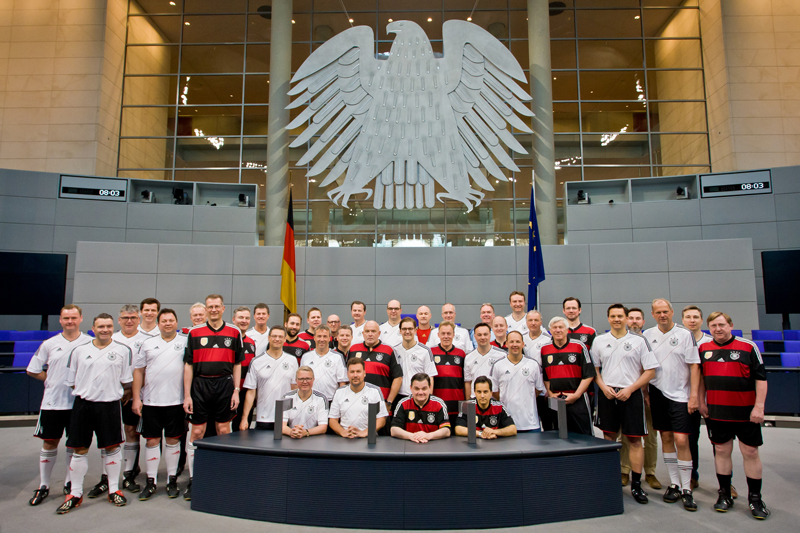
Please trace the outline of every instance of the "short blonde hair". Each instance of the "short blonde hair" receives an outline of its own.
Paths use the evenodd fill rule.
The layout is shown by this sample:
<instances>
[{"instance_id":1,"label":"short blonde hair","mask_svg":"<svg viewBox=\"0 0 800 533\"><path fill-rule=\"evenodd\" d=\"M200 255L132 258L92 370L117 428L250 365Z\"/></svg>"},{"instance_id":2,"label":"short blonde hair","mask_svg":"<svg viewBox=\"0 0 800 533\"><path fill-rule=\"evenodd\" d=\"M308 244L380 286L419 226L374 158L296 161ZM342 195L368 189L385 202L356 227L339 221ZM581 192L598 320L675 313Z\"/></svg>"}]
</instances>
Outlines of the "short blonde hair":
<instances>
[{"instance_id":1,"label":"short blonde hair","mask_svg":"<svg viewBox=\"0 0 800 533\"><path fill-rule=\"evenodd\" d=\"M296 372L296 375L300 373L302 371L306 371L311 373L313 377L314 373L314 372L312 368L306 365L302 366L300 366Z\"/></svg>"},{"instance_id":2,"label":"short blonde hair","mask_svg":"<svg viewBox=\"0 0 800 533\"><path fill-rule=\"evenodd\" d=\"M669 309L672 311L674 310L672 305L670 301L664 298L657 298L652 301L651 307L651 311L655 309L654 308L657 302L663 302L667 304Z\"/></svg>"},{"instance_id":3,"label":"short blonde hair","mask_svg":"<svg viewBox=\"0 0 800 533\"><path fill-rule=\"evenodd\" d=\"M720 311L716 311L709 314L707 320L707 325L721 316L725 318L726 322L731 326L733 326L733 322L731 317L727 314Z\"/></svg>"},{"instance_id":4,"label":"short blonde hair","mask_svg":"<svg viewBox=\"0 0 800 533\"><path fill-rule=\"evenodd\" d=\"M552 317L548 324L548 330L552 329L553 325L560 322L564 323L565 328L569 329L569 323L566 318L565 318L561 316Z\"/></svg>"}]
</instances>

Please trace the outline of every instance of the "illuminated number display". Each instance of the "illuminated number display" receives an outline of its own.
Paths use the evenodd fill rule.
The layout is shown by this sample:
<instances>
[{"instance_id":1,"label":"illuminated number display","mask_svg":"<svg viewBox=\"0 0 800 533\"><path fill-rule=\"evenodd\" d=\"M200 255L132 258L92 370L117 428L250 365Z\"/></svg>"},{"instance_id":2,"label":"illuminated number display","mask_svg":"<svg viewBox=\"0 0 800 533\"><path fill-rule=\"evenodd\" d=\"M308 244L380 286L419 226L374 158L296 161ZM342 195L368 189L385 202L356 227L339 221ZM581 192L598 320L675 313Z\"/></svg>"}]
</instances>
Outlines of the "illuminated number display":
<instances>
[{"instance_id":1,"label":"illuminated number display","mask_svg":"<svg viewBox=\"0 0 800 533\"><path fill-rule=\"evenodd\" d=\"M769 170L738 172L733 173L700 175L701 189L701 194L703 198L760 194L769 194L772 192L771 187L771 174Z\"/></svg>"}]
</instances>

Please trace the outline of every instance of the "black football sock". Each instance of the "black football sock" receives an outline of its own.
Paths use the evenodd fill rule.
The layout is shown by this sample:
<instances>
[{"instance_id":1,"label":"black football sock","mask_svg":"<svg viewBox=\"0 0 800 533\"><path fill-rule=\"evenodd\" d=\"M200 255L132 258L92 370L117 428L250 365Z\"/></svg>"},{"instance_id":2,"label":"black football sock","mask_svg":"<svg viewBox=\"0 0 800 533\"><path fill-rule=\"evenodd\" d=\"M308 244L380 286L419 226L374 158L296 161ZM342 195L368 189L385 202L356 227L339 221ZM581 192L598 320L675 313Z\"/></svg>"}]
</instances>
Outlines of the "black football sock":
<instances>
[{"instance_id":1,"label":"black football sock","mask_svg":"<svg viewBox=\"0 0 800 533\"><path fill-rule=\"evenodd\" d=\"M728 475L716 474L719 482L719 486L723 493L727 498L731 498L731 481L732 475Z\"/></svg>"},{"instance_id":2,"label":"black football sock","mask_svg":"<svg viewBox=\"0 0 800 533\"><path fill-rule=\"evenodd\" d=\"M762 479L756 479L747 477L747 482L750 500L754 497L760 498L761 495Z\"/></svg>"},{"instance_id":3,"label":"black football sock","mask_svg":"<svg viewBox=\"0 0 800 533\"><path fill-rule=\"evenodd\" d=\"M631 471L631 488L633 489L642 487L641 486L641 472L639 472Z\"/></svg>"}]
</instances>

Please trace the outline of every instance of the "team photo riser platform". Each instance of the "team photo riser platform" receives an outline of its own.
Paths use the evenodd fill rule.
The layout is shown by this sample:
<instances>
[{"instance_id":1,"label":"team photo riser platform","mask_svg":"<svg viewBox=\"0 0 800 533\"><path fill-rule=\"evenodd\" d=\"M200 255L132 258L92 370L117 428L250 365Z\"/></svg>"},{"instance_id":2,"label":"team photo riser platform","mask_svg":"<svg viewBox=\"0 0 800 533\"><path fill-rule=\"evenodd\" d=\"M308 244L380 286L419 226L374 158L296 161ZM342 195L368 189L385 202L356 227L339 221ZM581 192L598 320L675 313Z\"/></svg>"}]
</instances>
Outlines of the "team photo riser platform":
<instances>
[{"instance_id":1,"label":"team photo riser platform","mask_svg":"<svg viewBox=\"0 0 800 533\"><path fill-rule=\"evenodd\" d=\"M382 436L371 446L366 439L351 440L328 435L298 440L288 438L274 440L272 432L251 430L197 441L193 482L192 509L213 514L279 523L325 527L420 530L513 527L621 514L624 508L619 483L619 444L572 433L567 440L559 439L557 432L519 434L514 437L468 444L467 438L457 437L420 444ZM587 487L577 499L569 487Z\"/></svg>"}]
</instances>

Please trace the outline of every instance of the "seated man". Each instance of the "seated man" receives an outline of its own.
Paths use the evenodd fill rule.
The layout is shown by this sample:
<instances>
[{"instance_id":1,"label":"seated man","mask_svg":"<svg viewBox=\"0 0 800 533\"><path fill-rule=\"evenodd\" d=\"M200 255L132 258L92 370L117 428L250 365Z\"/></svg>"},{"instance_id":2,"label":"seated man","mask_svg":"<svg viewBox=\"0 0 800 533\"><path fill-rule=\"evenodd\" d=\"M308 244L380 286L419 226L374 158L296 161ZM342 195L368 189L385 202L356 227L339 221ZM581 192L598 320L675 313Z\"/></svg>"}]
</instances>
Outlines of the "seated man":
<instances>
[{"instance_id":1,"label":"seated man","mask_svg":"<svg viewBox=\"0 0 800 533\"><path fill-rule=\"evenodd\" d=\"M309 366L301 366L296 373L296 380L298 388L285 394L284 398L292 400L293 404L291 408L284 411L283 418L282 433L296 439L326 433L328 425L328 403L322 394L313 390L314 378L314 372Z\"/></svg>"},{"instance_id":2,"label":"seated man","mask_svg":"<svg viewBox=\"0 0 800 533\"><path fill-rule=\"evenodd\" d=\"M384 402L380 389L376 386L365 382L366 371L363 359L352 357L347 364L347 373L350 384L339 388L335 393L329 410L329 425L337 435L347 438L363 438L368 436L368 404L373 403L380 404L376 422L376 430L382 429L386 423L386 419L389 415Z\"/></svg>"},{"instance_id":3,"label":"seated man","mask_svg":"<svg viewBox=\"0 0 800 533\"><path fill-rule=\"evenodd\" d=\"M391 436L419 443L425 443L432 440L450 437L451 431L449 417L446 404L439 398L431 395L431 379L428 374L421 372L415 374L411 379L410 387L412 396L404 398L399 402L395 410L391 430Z\"/></svg>"},{"instance_id":4,"label":"seated man","mask_svg":"<svg viewBox=\"0 0 800 533\"><path fill-rule=\"evenodd\" d=\"M480 376L475 379L473 387L475 398L468 401L476 404L476 436L485 439L495 439L499 437L514 436L518 433L513 419L500 401L493 399L491 380L485 376ZM461 408L456 422L455 433L459 436L468 436L467 421L463 408Z\"/></svg>"}]
</instances>

